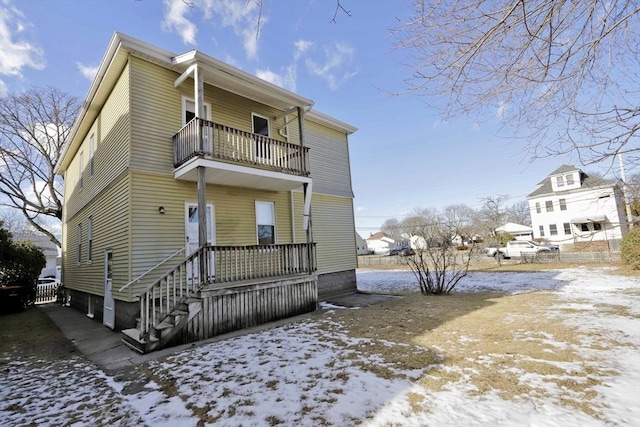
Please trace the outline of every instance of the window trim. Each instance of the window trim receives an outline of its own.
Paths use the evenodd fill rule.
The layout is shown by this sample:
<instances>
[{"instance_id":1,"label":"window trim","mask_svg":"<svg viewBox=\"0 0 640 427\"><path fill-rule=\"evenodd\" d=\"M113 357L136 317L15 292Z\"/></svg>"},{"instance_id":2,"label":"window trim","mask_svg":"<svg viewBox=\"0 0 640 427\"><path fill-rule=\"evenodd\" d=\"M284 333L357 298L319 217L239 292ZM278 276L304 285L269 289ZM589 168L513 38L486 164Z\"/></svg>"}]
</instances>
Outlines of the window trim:
<instances>
[{"instance_id":1,"label":"window trim","mask_svg":"<svg viewBox=\"0 0 640 427\"><path fill-rule=\"evenodd\" d=\"M256 232L256 240L258 245L264 245L264 243L260 243L260 237L259 228L261 225L265 226L269 226L273 227L273 234L272 238L273 242L269 244L276 244L277 240L276 229L276 222L275 201L265 201L255 200L255 210ZM259 205L266 205L270 206L271 214L272 224L262 223L259 220Z\"/></svg>"},{"instance_id":2,"label":"window trim","mask_svg":"<svg viewBox=\"0 0 640 427\"><path fill-rule=\"evenodd\" d=\"M92 133L89 139L89 155L88 174L88 178L92 178L94 175L94 164L95 142L95 133Z\"/></svg>"},{"instance_id":3,"label":"window trim","mask_svg":"<svg viewBox=\"0 0 640 427\"><path fill-rule=\"evenodd\" d=\"M536 213L541 213L541 207L540 202L537 202L535 203Z\"/></svg>"},{"instance_id":4,"label":"window trim","mask_svg":"<svg viewBox=\"0 0 640 427\"><path fill-rule=\"evenodd\" d=\"M187 124L186 120L187 102L193 102L195 110L195 99L182 94L182 101L181 116L182 126L185 126ZM205 112L205 119L211 121L211 103L207 102L204 102Z\"/></svg>"},{"instance_id":5,"label":"window trim","mask_svg":"<svg viewBox=\"0 0 640 427\"><path fill-rule=\"evenodd\" d=\"M566 203L566 199L562 198L563 199L559 199L559 203L560 211L566 211L567 209Z\"/></svg>"},{"instance_id":6,"label":"window trim","mask_svg":"<svg viewBox=\"0 0 640 427\"><path fill-rule=\"evenodd\" d=\"M567 235L571 235L572 233L571 227L571 223L563 223L564 230L564 234Z\"/></svg>"},{"instance_id":7,"label":"window trim","mask_svg":"<svg viewBox=\"0 0 640 427\"><path fill-rule=\"evenodd\" d=\"M77 260L76 264L81 264L82 260L82 224L80 223L77 228Z\"/></svg>"},{"instance_id":8,"label":"window trim","mask_svg":"<svg viewBox=\"0 0 640 427\"><path fill-rule=\"evenodd\" d=\"M88 219L87 226L87 237L88 241L87 248L87 263L90 264L92 263L92 259L93 239L93 218L91 215Z\"/></svg>"},{"instance_id":9,"label":"window trim","mask_svg":"<svg viewBox=\"0 0 640 427\"><path fill-rule=\"evenodd\" d=\"M558 234L558 229L556 224L550 224L549 227L549 235L552 236L557 236Z\"/></svg>"},{"instance_id":10,"label":"window trim","mask_svg":"<svg viewBox=\"0 0 640 427\"><path fill-rule=\"evenodd\" d=\"M545 206L546 212L551 213L549 212L554 212L553 201L551 200L547 201L545 201Z\"/></svg>"},{"instance_id":11,"label":"window trim","mask_svg":"<svg viewBox=\"0 0 640 427\"><path fill-rule=\"evenodd\" d=\"M567 174L565 177L568 186L569 185L573 185L575 183L573 174Z\"/></svg>"},{"instance_id":12,"label":"window trim","mask_svg":"<svg viewBox=\"0 0 640 427\"><path fill-rule=\"evenodd\" d=\"M542 225L539 226L540 237L544 237L545 235L544 230L544 226Z\"/></svg>"},{"instance_id":13,"label":"window trim","mask_svg":"<svg viewBox=\"0 0 640 427\"><path fill-rule=\"evenodd\" d=\"M561 187L565 186L564 176L561 175L556 177L556 183L557 187Z\"/></svg>"},{"instance_id":14,"label":"window trim","mask_svg":"<svg viewBox=\"0 0 640 427\"><path fill-rule=\"evenodd\" d=\"M83 171L84 156L84 152L80 150L79 157L79 182L78 180L79 186L79 190L83 190L83 175L84 169Z\"/></svg>"}]
</instances>

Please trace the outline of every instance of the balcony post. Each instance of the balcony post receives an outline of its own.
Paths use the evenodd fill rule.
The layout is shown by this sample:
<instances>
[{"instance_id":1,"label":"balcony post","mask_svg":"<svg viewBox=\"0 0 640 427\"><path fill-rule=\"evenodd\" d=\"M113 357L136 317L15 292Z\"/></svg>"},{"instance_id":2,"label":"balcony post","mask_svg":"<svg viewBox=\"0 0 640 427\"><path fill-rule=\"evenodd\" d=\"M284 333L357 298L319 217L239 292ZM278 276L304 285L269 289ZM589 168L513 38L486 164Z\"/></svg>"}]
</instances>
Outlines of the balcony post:
<instances>
[{"instance_id":1,"label":"balcony post","mask_svg":"<svg viewBox=\"0 0 640 427\"><path fill-rule=\"evenodd\" d=\"M306 232L307 248L308 273L312 273L313 252L311 248L313 240L310 200L311 202L311 191L312 187L308 182L303 185L303 190L305 205L303 223ZM300 147L305 148L305 125L304 118L305 112L303 107L297 107L298 117ZM303 154L301 157L301 165L304 172L308 172L306 158ZM300 150L302 154L304 150Z\"/></svg>"}]
</instances>

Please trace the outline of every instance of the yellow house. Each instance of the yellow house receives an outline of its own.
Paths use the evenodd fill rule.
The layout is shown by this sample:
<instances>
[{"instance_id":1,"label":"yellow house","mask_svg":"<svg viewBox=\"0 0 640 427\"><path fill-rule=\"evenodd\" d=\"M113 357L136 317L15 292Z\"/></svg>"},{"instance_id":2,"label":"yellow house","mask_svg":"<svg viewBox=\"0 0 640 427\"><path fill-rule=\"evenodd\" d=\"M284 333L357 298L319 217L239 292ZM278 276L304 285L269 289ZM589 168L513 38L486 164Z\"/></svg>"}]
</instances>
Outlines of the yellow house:
<instances>
[{"instance_id":1,"label":"yellow house","mask_svg":"<svg viewBox=\"0 0 640 427\"><path fill-rule=\"evenodd\" d=\"M57 173L65 177L62 252L63 281L72 306L103 322L109 328L122 330L125 343L143 353L163 346L189 342L317 309L318 298L355 290L356 249L348 138L357 128L311 109L313 102L195 50L178 55L115 32L57 164Z\"/></svg>"}]
</instances>

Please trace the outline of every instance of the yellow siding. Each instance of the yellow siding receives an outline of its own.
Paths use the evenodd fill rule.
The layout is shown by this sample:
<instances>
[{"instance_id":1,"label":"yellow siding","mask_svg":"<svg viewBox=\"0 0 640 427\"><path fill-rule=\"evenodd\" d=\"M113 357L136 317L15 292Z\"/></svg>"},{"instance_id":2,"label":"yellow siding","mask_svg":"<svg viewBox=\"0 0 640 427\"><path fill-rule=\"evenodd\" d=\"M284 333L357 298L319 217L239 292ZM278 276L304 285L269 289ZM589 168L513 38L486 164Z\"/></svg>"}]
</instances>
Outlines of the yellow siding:
<instances>
[{"instance_id":1,"label":"yellow siding","mask_svg":"<svg viewBox=\"0 0 640 427\"><path fill-rule=\"evenodd\" d=\"M317 252L318 274L323 274L355 269L357 265L355 230L352 199L314 194L312 200L313 238L317 245Z\"/></svg>"},{"instance_id":2,"label":"yellow siding","mask_svg":"<svg viewBox=\"0 0 640 427\"><path fill-rule=\"evenodd\" d=\"M197 188L195 183L176 180L167 175L137 172L132 174L132 221L131 225L132 255L132 279L140 275L179 249L185 247L185 203L197 203ZM207 203L214 204L216 245L257 245L255 213L255 201L271 201L275 203L276 219L276 243L292 243L290 192L273 192L231 187L208 185L207 190ZM180 255L144 279L134 290L134 295L171 267L184 259L184 255ZM165 207L165 214L159 214L159 206Z\"/></svg>"},{"instance_id":3,"label":"yellow siding","mask_svg":"<svg viewBox=\"0 0 640 427\"><path fill-rule=\"evenodd\" d=\"M65 224L65 241L66 247L63 253L64 285L68 288L99 295L103 295L104 289L104 253L105 249L112 249L114 256L113 282L114 298L124 299L125 295L118 294L117 289L129 281L129 238L130 230L128 225L129 211L129 178L127 174L123 174L120 178L74 216L68 219ZM88 262L87 255L88 246L87 225L89 217L93 217L93 238L92 261ZM77 230L80 223L82 227L82 261L78 264L78 251Z\"/></svg>"},{"instance_id":4,"label":"yellow siding","mask_svg":"<svg viewBox=\"0 0 640 427\"><path fill-rule=\"evenodd\" d=\"M86 135L80 148L76 154L65 174L65 209L70 217L74 215L102 191L127 168L129 133L129 69L127 65L121 74L109 98L105 103L101 111ZM89 142L91 135L95 135L94 160L94 174L90 178L88 168L90 155ZM83 188L79 189L80 152L82 154Z\"/></svg>"},{"instance_id":5,"label":"yellow siding","mask_svg":"<svg viewBox=\"0 0 640 427\"><path fill-rule=\"evenodd\" d=\"M313 189L314 193L346 197L353 197L351 182L349 155L346 134L307 120L305 124L305 132L306 144L309 148L311 175L313 182Z\"/></svg>"},{"instance_id":6,"label":"yellow siding","mask_svg":"<svg viewBox=\"0 0 640 427\"><path fill-rule=\"evenodd\" d=\"M131 168L135 170L173 174L173 144L172 137L182 128L182 96L193 98L193 80L189 78L177 88L172 85L179 74L135 57L132 58L131 84L132 138L133 143ZM249 132L252 131L251 112L270 118L272 138L284 141L287 140L277 131L284 126L284 118L273 120L280 111L252 101L215 87L205 84L204 89L205 102L211 105L211 117L214 122Z\"/></svg>"}]
</instances>

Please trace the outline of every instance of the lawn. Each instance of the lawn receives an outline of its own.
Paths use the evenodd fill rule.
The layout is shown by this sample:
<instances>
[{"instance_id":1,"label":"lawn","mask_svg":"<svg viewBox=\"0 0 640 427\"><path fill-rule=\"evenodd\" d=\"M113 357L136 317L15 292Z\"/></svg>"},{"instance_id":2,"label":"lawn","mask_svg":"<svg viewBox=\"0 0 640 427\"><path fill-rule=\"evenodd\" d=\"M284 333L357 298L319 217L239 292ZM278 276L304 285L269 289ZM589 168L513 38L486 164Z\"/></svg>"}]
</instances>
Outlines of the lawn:
<instances>
[{"instance_id":1,"label":"lawn","mask_svg":"<svg viewBox=\"0 0 640 427\"><path fill-rule=\"evenodd\" d=\"M62 342L60 352L49 346L40 352L32 339L8 337L6 317L0 317L0 380L0 418L11 425L94 425L98 424L190 426L203 425L246 426L357 425L377 426L452 425L634 425L640 417L640 276L619 273L614 268L577 268L523 272L474 272L464 279L454 294L446 296L420 296L409 271L358 271L358 286L364 291L404 295L383 304L357 309L329 307L299 321L218 342L197 345L188 350L107 375L73 352ZM46 364L55 367L45 375ZM35 324L23 333L39 329Z\"/></svg>"}]
</instances>

